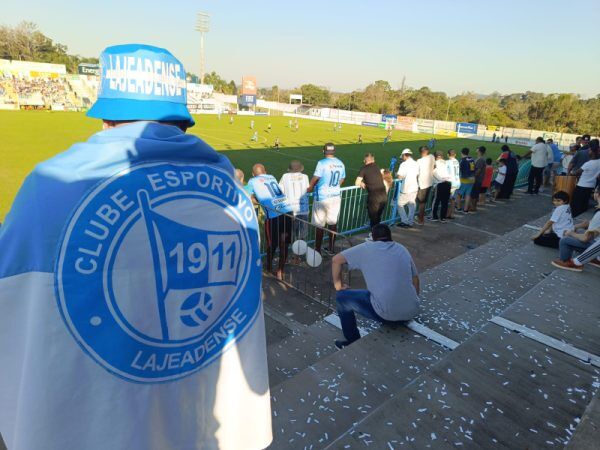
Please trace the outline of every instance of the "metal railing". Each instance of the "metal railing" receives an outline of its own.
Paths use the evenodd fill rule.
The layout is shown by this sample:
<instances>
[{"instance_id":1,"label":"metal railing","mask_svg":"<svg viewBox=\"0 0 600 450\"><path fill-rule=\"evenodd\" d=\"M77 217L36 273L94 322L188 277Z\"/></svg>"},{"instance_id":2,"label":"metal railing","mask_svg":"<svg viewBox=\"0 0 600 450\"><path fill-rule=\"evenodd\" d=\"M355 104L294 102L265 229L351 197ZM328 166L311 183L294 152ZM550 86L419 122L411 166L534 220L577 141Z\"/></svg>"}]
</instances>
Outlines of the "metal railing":
<instances>
[{"instance_id":1,"label":"metal railing","mask_svg":"<svg viewBox=\"0 0 600 450\"><path fill-rule=\"evenodd\" d=\"M295 216L291 214L281 214L286 219L268 219L280 221L276 226L267 221L265 213L267 208L262 207L259 213L259 223L261 235L261 251L264 271L272 276L276 275L279 264L280 258L286 258L281 282L298 291L324 306L329 310L335 310L335 290L331 281L331 259L333 255L341 252L356 244L351 237L316 225L310 222L306 216ZM322 232L323 238L320 253L315 248L318 231ZM345 268L342 274L345 283L350 285L350 272ZM273 252L271 271L268 270L269 247L270 243ZM285 250L282 254L280 246L284 246ZM333 236L333 248L331 248L331 240ZM274 238L278 243L273 244ZM274 237L273 232L279 235Z\"/></svg>"},{"instance_id":2,"label":"metal railing","mask_svg":"<svg viewBox=\"0 0 600 450\"><path fill-rule=\"evenodd\" d=\"M278 230L284 237L282 241L277 243L277 249L273 254L272 269L278 268L279 258L284 257L286 261L282 279L284 283L331 310L335 310L335 292L331 280L331 258L334 253L338 253L363 241L351 236L368 230L370 226L366 210L367 191L356 186L342 188L342 206L337 226L337 233L311 223L310 214L305 216L295 216L291 214L282 214L288 219L281 221L283 229ZM388 193L388 201L382 216L382 223L393 224L398 220L397 197L402 185L402 181L396 180ZM265 214L266 208L260 207L258 211L261 239L261 254L266 265L268 256L267 247L273 239L279 239L279 236L268 236L265 226L266 220ZM527 161L520 165L515 187L526 186L531 163ZM323 232L322 252L316 252L315 245L318 231ZM343 279L346 284L351 285L351 273L345 268L343 272ZM431 211L434 194L432 189L426 204L426 212ZM335 238L333 252L328 251L331 237ZM279 245L286 246L282 255ZM312 197L309 203L312 211Z\"/></svg>"}]
</instances>

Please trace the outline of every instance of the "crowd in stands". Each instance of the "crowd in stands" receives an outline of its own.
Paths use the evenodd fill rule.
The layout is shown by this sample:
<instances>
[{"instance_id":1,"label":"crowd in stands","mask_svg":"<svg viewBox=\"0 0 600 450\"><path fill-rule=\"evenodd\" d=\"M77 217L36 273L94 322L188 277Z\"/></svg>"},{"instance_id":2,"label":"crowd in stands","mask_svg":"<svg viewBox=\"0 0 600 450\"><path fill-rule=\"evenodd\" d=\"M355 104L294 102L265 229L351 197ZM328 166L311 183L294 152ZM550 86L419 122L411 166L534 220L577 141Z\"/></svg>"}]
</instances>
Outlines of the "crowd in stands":
<instances>
[{"instance_id":1,"label":"crowd in stands","mask_svg":"<svg viewBox=\"0 0 600 450\"><path fill-rule=\"evenodd\" d=\"M19 103L23 105L51 106L57 104L67 107L74 107L73 103L69 98L69 94L71 90L65 78L25 77L7 76L0 76L0 84L8 83L19 98ZM13 100L6 98L0 99L4 103L13 103ZM0 97L6 96L6 88L0 91ZM76 93L72 92L73 96L77 97Z\"/></svg>"}]
</instances>

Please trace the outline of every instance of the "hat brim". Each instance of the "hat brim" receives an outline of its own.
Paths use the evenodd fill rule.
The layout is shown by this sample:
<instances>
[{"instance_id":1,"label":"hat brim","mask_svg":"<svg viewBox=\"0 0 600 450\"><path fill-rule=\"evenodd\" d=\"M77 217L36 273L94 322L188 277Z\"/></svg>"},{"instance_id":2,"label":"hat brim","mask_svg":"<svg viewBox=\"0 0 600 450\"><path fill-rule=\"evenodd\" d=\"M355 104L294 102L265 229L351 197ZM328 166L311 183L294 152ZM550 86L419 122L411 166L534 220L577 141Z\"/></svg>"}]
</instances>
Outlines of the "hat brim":
<instances>
[{"instance_id":1,"label":"hat brim","mask_svg":"<svg viewBox=\"0 0 600 450\"><path fill-rule=\"evenodd\" d=\"M108 98L99 98L89 110L86 115L90 117L107 120L121 121L134 120L171 121L182 121L187 122L189 127L194 126L195 122L185 105L178 103L150 100L139 100Z\"/></svg>"}]
</instances>

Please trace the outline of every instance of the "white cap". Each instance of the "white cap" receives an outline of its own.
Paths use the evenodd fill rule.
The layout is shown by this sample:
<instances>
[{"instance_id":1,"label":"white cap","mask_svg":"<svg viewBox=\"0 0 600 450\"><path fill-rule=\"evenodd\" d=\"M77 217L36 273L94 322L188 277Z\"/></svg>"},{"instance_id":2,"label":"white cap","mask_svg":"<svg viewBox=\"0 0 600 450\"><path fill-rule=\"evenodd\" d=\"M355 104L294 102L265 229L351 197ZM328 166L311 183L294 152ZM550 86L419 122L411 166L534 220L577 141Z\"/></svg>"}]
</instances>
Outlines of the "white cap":
<instances>
[{"instance_id":1,"label":"white cap","mask_svg":"<svg viewBox=\"0 0 600 450\"><path fill-rule=\"evenodd\" d=\"M412 151L410 149L406 148L402 151L401 155L409 154L412 155Z\"/></svg>"}]
</instances>

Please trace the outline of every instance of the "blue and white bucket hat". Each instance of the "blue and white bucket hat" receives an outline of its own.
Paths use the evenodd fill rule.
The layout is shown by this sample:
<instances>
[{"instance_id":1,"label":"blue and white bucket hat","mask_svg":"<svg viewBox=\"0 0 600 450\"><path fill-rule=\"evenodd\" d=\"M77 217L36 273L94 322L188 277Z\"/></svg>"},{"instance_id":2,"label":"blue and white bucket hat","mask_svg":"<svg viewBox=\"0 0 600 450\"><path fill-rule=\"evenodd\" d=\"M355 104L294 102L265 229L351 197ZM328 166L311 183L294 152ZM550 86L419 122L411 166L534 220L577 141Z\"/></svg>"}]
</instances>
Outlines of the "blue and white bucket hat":
<instances>
[{"instance_id":1,"label":"blue and white bucket hat","mask_svg":"<svg viewBox=\"0 0 600 450\"><path fill-rule=\"evenodd\" d=\"M125 44L106 48L100 56L101 78L97 100L87 113L89 117L115 121L130 120L185 121L192 127L195 123L186 106L187 100L186 73L182 63L166 49L142 44Z\"/></svg>"}]
</instances>

